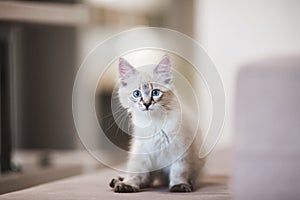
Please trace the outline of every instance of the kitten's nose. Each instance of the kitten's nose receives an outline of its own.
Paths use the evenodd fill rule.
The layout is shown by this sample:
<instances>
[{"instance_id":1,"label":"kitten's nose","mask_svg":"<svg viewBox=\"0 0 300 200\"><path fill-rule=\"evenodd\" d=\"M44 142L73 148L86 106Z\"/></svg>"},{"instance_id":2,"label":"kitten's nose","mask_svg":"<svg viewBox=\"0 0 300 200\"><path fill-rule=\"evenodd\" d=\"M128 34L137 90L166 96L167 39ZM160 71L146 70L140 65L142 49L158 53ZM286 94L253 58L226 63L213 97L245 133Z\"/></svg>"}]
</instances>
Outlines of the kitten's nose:
<instances>
[{"instance_id":1,"label":"kitten's nose","mask_svg":"<svg viewBox=\"0 0 300 200\"><path fill-rule=\"evenodd\" d=\"M148 110L149 106L150 108L151 102L147 103L149 102L145 102L143 103L147 110Z\"/></svg>"}]
</instances>

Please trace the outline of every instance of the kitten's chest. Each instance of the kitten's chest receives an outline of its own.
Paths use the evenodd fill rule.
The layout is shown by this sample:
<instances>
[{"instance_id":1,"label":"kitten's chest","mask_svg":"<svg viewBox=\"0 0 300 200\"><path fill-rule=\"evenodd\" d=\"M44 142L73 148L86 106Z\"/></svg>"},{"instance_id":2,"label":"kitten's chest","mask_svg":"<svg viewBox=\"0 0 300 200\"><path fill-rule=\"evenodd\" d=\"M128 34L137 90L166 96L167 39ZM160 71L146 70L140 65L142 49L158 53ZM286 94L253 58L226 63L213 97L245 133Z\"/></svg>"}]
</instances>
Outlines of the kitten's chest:
<instances>
[{"instance_id":1,"label":"kitten's chest","mask_svg":"<svg viewBox=\"0 0 300 200\"><path fill-rule=\"evenodd\" d=\"M176 132L179 129L175 126L178 124L174 123L157 121L152 121L150 125L148 126L143 127L135 126L134 132L133 134L135 138L143 140L153 146L161 146L162 144L166 144L170 142L170 140Z\"/></svg>"},{"instance_id":2,"label":"kitten's chest","mask_svg":"<svg viewBox=\"0 0 300 200\"><path fill-rule=\"evenodd\" d=\"M160 154L163 152L169 152L173 150L172 145L173 147L176 142L175 143L176 134L177 134L174 130L166 129L166 126L164 129L155 127L153 127L150 129L141 131L145 134L139 134L139 136L135 136L133 140L133 148L132 150L136 153L154 154L160 152Z\"/></svg>"},{"instance_id":3,"label":"kitten's chest","mask_svg":"<svg viewBox=\"0 0 300 200\"><path fill-rule=\"evenodd\" d=\"M134 127L133 140L133 151L137 153L145 153L149 154L150 153L168 151L172 151L172 146L176 143L174 139L179 134L180 128L180 124L177 117L168 116L168 119L158 118L150 118L152 119L146 122L141 123L146 126L139 126L136 123ZM145 119L138 119L140 120L146 120Z\"/></svg>"},{"instance_id":4,"label":"kitten's chest","mask_svg":"<svg viewBox=\"0 0 300 200\"><path fill-rule=\"evenodd\" d=\"M173 132L177 129L180 123L177 116L166 116L154 117L150 115L146 115L141 117L135 116L133 116L132 120L134 127L134 132L133 134L138 137L144 137L158 136L162 134L163 137L165 135L161 133L167 133L169 134ZM157 139L158 138L154 137L153 140Z\"/></svg>"}]
</instances>

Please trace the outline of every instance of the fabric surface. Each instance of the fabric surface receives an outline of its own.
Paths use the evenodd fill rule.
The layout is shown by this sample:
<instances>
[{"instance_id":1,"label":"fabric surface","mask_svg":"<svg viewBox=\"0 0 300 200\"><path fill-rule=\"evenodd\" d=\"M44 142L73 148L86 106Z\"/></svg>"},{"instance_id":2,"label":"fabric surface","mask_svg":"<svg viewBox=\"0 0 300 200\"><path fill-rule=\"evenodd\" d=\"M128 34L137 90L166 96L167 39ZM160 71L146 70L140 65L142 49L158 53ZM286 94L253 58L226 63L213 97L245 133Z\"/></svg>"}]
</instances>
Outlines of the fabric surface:
<instances>
[{"instance_id":1,"label":"fabric surface","mask_svg":"<svg viewBox=\"0 0 300 200\"><path fill-rule=\"evenodd\" d=\"M153 200L158 199L172 200L181 199L190 200L188 199L207 200L222 200L231 199L231 195L227 186L228 179L223 176L214 176L204 177L202 187L193 193L170 193L167 188L161 188L147 189L137 193L117 193L113 192L109 185L110 180L120 175L120 173L111 169L104 169L93 173L65 179L45 184L19 191L6 194L0 196L0 200L19 200L23 199L38 200L74 200L78 199L101 200L101 199L105 200L122 199L122 198L135 200L136 199L149 199Z\"/></svg>"}]
</instances>

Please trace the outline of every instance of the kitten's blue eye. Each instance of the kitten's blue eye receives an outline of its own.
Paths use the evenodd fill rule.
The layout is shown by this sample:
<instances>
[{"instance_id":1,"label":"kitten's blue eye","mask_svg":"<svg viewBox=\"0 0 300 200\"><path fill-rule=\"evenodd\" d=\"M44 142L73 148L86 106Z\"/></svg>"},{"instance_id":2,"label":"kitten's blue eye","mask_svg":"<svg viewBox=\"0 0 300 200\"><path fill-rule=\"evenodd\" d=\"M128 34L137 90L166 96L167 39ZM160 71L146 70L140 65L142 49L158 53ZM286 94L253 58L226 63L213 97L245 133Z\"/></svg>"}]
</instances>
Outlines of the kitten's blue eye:
<instances>
[{"instance_id":1,"label":"kitten's blue eye","mask_svg":"<svg viewBox=\"0 0 300 200\"><path fill-rule=\"evenodd\" d=\"M141 92L139 90L135 90L133 93L133 96L136 98L141 97Z\"/></svg>"},{"instance_id":2,"label":"kitten's blue eye","mask_svg":"<svg viewBox=\"0 0 300 200\"><path fill-rule=\"evenodd\" d=\"M152 90L152 95L155 96L159 96L160 94L160 90L156 89Z\"/></svg>"}]
</instances>

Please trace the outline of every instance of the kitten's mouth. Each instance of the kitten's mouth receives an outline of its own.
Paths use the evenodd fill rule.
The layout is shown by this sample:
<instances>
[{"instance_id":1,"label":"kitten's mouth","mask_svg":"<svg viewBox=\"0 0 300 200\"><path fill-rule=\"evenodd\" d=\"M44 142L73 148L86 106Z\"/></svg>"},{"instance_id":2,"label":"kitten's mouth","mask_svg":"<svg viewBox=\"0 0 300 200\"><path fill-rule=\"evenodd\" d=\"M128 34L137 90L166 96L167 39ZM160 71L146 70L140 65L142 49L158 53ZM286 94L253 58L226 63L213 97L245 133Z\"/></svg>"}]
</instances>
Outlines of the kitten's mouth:
<instances>
[{"instance_id":1,"label":"kitten's mouth","mask_svg":"<svg viewBox=\"0 0 300 200\"><path fill-rule=\"evenodd\" d=\"M151 108L143 108L142 111L150 111L154 109Z\"/></svg>"}]
</instances>

